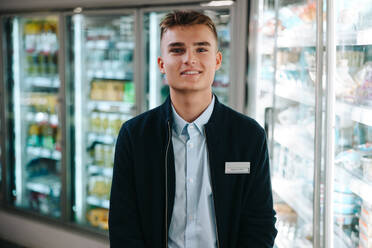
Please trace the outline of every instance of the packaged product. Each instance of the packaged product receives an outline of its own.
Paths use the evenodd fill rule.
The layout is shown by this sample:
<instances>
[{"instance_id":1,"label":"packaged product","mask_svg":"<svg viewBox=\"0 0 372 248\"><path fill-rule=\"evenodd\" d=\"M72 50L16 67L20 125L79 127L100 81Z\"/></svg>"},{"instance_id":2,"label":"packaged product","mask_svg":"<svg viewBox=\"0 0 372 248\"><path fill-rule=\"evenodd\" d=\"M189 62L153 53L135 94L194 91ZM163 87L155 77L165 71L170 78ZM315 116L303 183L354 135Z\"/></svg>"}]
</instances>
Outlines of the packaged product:
<instances>
[{"instance_id":1,"label":"packaged product","mask_svg":"<svg viewBox=\"0 0 372 248\"><path fill-rule=\"evenodd\" d=\"M357 85L349 73L348 60L344 59L343 59L339 61L339 65L340 64L337 68L337 73L335 74L335 78L336 82L335 89L336 97L340 98L345 101L351 102L355 102L356 93L358 85Z\"/></svg>"},{"instance_id":2,"label":"packaged product","mask_svg":"<svg viewBox=\"0 0 372 248\"><path fill-rule=\"evenodd\" d=\"M276 203L274 206L275 211L276 211L278 218L279 219L282 221L292 223L296 223L297 221L297 215L295 211L286 204L282 203Z\"/></svg>"},{"instance_id":3,"label":"packaged product","mask_svg":"<svg viewBox=\"0 0 372 248\"><path fill-rule=\"evenodd\" d=\"M334 214L334 222L341 226L346 225L351 225L352 221L355 216L354 214Z\"/></svg>"},{"instance_id":4,"label":"packaged product","mask_svg":"<svg viewBox=\"0 0 372 248\"><path fill-rule=\"evenodd\" d=\"M128 103L134 103L135 101L135 87L133 82L126 82L124 85L124 93L123 100Z\"/></svg>"},{"instance_id":5,"label":"packaged product","mask_svg":"<svg viewBox=\"0 0 372 248\"><path fill-rule=\"evenodd\" d=\"M102 113L100 115L101 121L102 119L101 133L105 133L108 132L109 128L109 119L108 114Z\"/></svg>"},{"instance_id":6,"label":"packaged product","mask_svg":"<svg viewBox=\"0 0 372 248\"><path fill-rule=\"evenodd\" d=\"M334 203L334 210L335 214L352 214L356 212L356 209L355 204L346 204L338 203Z\"/></svg>"},{"instance_id":7,"label":"packaged product","mask_svg":"<svg viewBox=\"0 0 372 248\"><path fill-rule=\"evenodd\" d=\"M106 85L104 82L100 81L93 81L91 84L90 99L93 100L103 100L105 99Z\"/></svg>"},{"instance_id":8,"label":"packaged product","mask_svg":"<svg viewBox=\"0 0 372 248\"><path fill-rule=\"evenodd\" d=\"M40 130L39 126L36 124L31 124L29 127L28 135L27 140L27 145L30 146L40 146L40 139L39 141Z\"/></svg>"},{"instance_id":9,"label":"packaged product","mask_svg":"<svg viewBox=\"0 0 372 248\"><path fill-rule=\"evenodd\" d=\"M346 169L353 170L355 170L360 169L361 163L362 154L357 151L353 149L348 150L344 151L343 151L337 154L335 158L335 163L343 165Z\"/></svg>"},{"instance_id":10,"label":"packaged product","mask_svg":"<svg viewBox=\"0 0 372 248\"><path fill-rule=\"evenodd\" d=\"M91 177L89 184L90 191L89 189L89 191L91 195L94 195L98 197L102 197L105 193L105 183L104 178L100 176L95 176L97 177Z\"/></svg>"},{"instance_id":11,"label":"packaged product","mask_svg":"<svg viewBox=\"0 0 372 248\"><path fill-rule=\"evenodd\" d=\"M359 225L360 231L364 233L367 237L371 238L372 236L372 223L366 221L362 218L360 218L359 221Z\"/></svg>"},{"instance_id":12,"label":"packaged product","mask_svg":"<svg viewBox=\"0 0 372 248\"><path fill-rule=\"evenodd\" d=\"M359 245L360 248L372 248L372 238L367 237L363 232L360 232L360 236Z\"/></svg>"},{"instance_id":13,"label":"packaged product","mask_svg":"<svg viewBox=\"0 0 372 248\"><path fill-rule=\"evenodd\" d=\"M363 220L367 223L371 224L372 222L372 211L371 204L369 204L365 202L363 202L361 210L361 218L363 218Z\"/></svg>"},{"instance_id":14,"label":"packaged product","mask_svg":"<svg viewBox=\"0 0 372 248\"><path fill-rule=\"evenodd\" d=\"M372 61L366 63L365 64L356 74L354 78L358 85L357 93L358 101L359 102L366 105L372 105Z\"/></svg>"},{"instance_id":15,"label":"packaged product","mask_svg":"<svg viewBox=\"0 0 372 248\"><path fill-rule=\"evenodd\" d=\"M88 210L86 216L91 225L95 227L100 227L103 229L107 230L108 228L108 211L107 209L98 208L94 209Z\"/></svg>"},{"instance_id":16,"label":"packaged product","mask_svg":"<svg viewBox=\"0 0 372 248\"><path fill-rule=\"evenodd\" d=\"M105 82L106 85L105 100L110 101L121 101L123 100L124 88L124 83L119 81L109 81Z\"/></svg>"},{"instance_id":17,"label":"packaged product","mask_svg":"<svg viewBox=\"0 0 372 248\"><path fill-rule=\"evenodd\" d=\"M372 181L372 154L370 155L364 155L361 159L361 161L363 169L363 176L366 180L371 181Z\"/></svg>"},{"instance_id":18,"label":"packaged product","mask_svg":"<svg viewBox=\"0 0 372 248\"><path fill-rule=\"evenodd\" d=\"M355 202L356 198L354 194L338 192L336 190L334 193L334 202L338 203L349 204L355 204Z\"/></svg>"},{"instance_id":19,"label":"packaged product","mask_svg":"<svg viewBox=\"0 0 372 248\"><path fill-rule=\"evenodd\" d=\"M94 152L94 156L95 164L98 165L102 165L104 164L104 160L105 156L104 157L105 152L104 149L104 145L97 143L96 145L95 143Z\"/></svg>"}]
</instances>

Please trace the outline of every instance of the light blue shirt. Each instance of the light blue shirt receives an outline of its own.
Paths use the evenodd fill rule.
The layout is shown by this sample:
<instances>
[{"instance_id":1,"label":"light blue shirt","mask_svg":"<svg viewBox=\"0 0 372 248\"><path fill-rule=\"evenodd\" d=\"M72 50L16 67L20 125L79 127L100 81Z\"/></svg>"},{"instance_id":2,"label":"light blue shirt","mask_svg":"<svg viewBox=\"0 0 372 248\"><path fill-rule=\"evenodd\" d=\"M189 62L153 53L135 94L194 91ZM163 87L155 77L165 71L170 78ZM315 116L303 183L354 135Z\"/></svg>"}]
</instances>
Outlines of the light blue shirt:
<instances>
[{"instance_id":1,"label":"light blue shirt","mask_svg":"<svg viewBox=\"0 0 372 248\"><path fill-rule=\"evenodd\" d=\"M203 113L192 123L188 123L179 116L172 105L174 124L172 130L172 141L174 150L176 182L175 197L172 217L169 230L168 243L168 248L179 248L216 247L216 236L215 215L210 176L208 153L204 126L208 121L213 111L215 99L213 95L211 103Z\"/></svg>"}]
</instances>

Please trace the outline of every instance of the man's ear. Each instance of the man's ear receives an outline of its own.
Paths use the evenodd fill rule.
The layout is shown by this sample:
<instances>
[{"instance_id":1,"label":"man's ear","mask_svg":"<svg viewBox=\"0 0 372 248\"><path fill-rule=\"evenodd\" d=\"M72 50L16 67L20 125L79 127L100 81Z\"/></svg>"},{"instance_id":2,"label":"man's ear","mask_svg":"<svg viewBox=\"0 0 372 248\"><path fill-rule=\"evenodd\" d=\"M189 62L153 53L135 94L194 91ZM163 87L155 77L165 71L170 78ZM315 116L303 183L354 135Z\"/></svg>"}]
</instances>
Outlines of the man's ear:
<instances>
[{"instance_id":1,"label":"man's ear","mask_svg":"<svg viewBox=\"0 0 372 248\"><path fill-rule=\"evenodd\" d=\"M216 54L216 65L215 69L216 71L221 67L222 61L222 54L219 50Z\"/></svg>"},{"instance_id":2,"label":"man's ear","mask_svg":"<svg viewBox=\"0 0 372 248\"><path fill-rule=\"evenodd\" d=\"M158 57L158 61L157 59L158 65L160 72L164 74L165 72L163 59L160 57Z\"/></svg>"}]
</instances>

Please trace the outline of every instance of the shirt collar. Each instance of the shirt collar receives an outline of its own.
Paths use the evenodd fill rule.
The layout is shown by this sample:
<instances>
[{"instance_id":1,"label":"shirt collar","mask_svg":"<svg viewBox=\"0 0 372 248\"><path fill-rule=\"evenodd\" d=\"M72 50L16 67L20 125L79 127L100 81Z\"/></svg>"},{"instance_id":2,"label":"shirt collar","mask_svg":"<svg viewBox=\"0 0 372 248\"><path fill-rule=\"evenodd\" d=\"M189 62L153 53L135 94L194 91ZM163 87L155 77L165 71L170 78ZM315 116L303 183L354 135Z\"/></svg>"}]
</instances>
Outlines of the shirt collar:
<instances>
[{"instance_id":1,"label":"shirt collar","mask_svg":"<svg viewBox=\"0 0 372 248\"><path fill-rule=\"evenodd\" d=\"M213 94L212 96L212 100L209 105L197 119L193 122L199 131L203 134L203 127L209 120L212 114L214 107L215 100L215 96ZM171 104L172 108L172 112L174 120L174 124L173 127L177 134L178 135L180 135L186 124L191 124L186 121L180 116L178 114L175 110L173 104Z\"/></svg>"}]
</instances>

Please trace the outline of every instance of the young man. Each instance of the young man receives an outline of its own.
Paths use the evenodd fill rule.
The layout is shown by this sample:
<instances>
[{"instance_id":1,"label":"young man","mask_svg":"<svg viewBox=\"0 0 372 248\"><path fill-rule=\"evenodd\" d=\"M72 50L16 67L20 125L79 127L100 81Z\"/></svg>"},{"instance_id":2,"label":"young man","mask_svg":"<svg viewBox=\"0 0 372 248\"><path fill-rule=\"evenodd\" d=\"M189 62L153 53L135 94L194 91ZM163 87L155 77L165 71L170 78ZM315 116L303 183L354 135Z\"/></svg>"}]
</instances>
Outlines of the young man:
<instances>
[{"instance_id":1,"label":"young man","mask_svg":"<svg viewBox=\"0 0 372 248\"><path fill-rule=\"evenodd\" d=\"M269 162L265 134L262 128L253 120L219 103L217 97L212 94L212 88L215 72L221 66L222 56L218 49L216 28L210 18L200 13L192 11L177 11L167 15L161 23L161 55L158 59L159 70L165 74L170 88L170 96L163 105L138 116L124 124L119 134L116 147L109 217L110 247L140 248L144 247L155 248L160 247L181 248L240 248L244 247L255 248L272 247L276 234L269 168Z\"/></svg>"}]
</instances>

